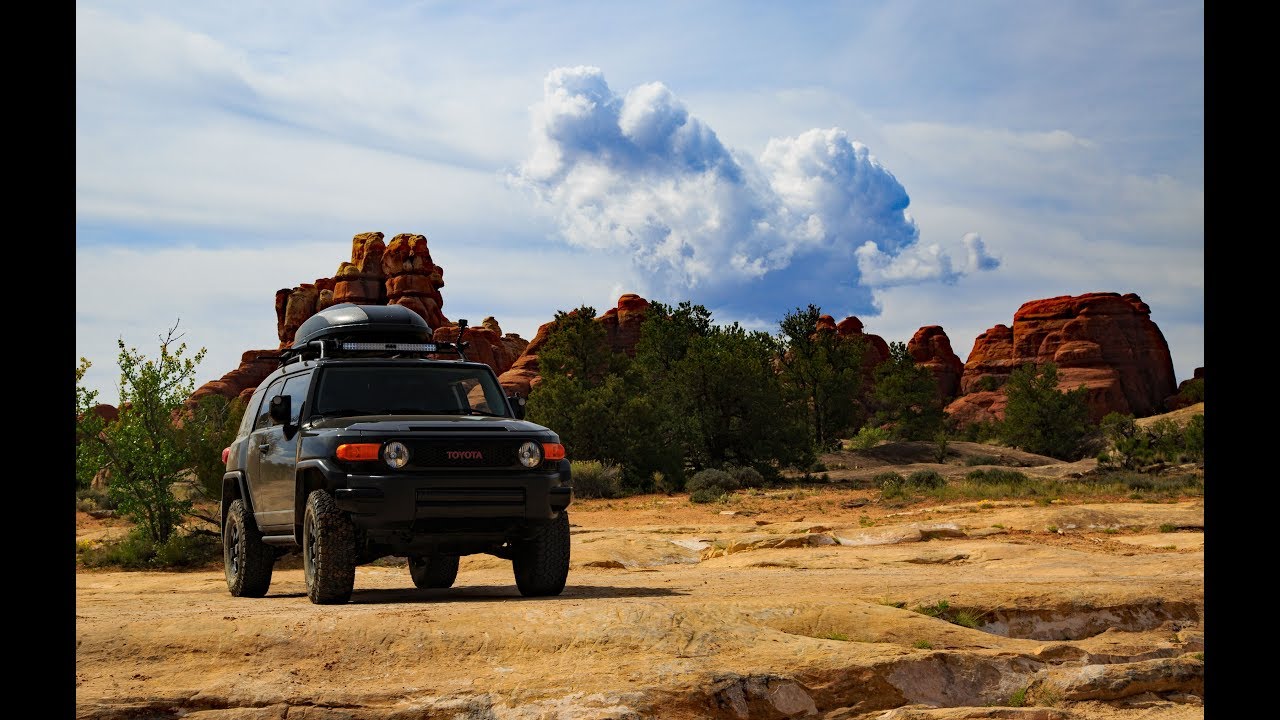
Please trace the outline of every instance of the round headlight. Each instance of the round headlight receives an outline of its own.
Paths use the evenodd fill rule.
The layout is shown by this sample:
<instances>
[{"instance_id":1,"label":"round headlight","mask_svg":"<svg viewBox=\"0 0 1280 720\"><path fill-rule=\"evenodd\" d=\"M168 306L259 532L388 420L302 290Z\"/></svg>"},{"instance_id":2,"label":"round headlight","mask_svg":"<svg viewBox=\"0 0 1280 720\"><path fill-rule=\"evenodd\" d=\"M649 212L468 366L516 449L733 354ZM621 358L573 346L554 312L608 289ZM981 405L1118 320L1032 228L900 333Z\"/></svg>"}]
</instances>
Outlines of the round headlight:
<instances>
[{"instance_id":1,"label":"round headlight","mask_svg":"<svg viewBox=\"0 0 1280 720\"><path fill-rule=\"evenodd\" d=\"M538 466L542 461L542 450L540 445L530 441L526 441L519 447L518 454L519 459L522 465L528 468L533 468Z\"/></svg>"},{"instance_id":2,"label":"round headlight","mask_svg":"<svg viewBox=\"0 0 1280 720\"><path fill-rule=\"evenodd\" d=\"M409 452L407 447L402 442L394 441L387 444L383 450L383 457L386 463L389 467L397 469L402 468L408 463L409 457Z\"/></svg>"}]
</instances>

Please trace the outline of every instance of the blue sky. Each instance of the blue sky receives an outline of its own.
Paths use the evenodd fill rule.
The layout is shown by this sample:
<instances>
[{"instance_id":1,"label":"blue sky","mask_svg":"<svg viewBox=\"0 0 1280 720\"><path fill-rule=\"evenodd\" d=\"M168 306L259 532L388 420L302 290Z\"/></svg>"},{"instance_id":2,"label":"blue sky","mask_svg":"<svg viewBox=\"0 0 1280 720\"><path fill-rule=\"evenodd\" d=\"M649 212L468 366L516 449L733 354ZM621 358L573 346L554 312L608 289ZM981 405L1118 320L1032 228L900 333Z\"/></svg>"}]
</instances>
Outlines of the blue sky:
<instances>
[{"instance_id":1,"label":"blue sky","mask_svg":"<svg viewBox=\"0 0 1280 720\"><path fill-rule=\"evenodd\" d=\"M691 299L712 309L717 320L773 331L785 312L814 302L836 318L857 314L870 332L905 342L920 325L942 324L962 360L978 335L1033 299L1098 291L1137 292L1170 344L1178 380L1204 364L1204 12L1202 2L932 1L913 2L287 2L259 3L79 2L76 21L76 354L94 362L86 381L107 402L117 402L117 338L150 355L175 322L191 348L207 347L198 384L235 369L244 350L276 347L274 292L335 273L357 232L421 233L445 272L444 314L477 322L489 315L527 339L557 311L588 303L602 312L626 291L669 302Z\"/></svg>"}]
</instances>

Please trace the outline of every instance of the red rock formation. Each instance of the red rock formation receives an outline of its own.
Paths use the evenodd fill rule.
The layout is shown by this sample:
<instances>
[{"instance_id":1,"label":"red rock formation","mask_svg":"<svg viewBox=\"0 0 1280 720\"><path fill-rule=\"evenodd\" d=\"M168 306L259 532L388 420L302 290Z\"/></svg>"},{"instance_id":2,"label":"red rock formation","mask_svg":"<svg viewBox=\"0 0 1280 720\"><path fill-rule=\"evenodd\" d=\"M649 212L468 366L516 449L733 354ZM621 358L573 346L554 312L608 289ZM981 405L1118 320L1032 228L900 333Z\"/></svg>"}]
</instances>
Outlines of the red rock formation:
<instances>
[{"instance_id":1,"label":"red rock formation","mask_svg":"<svg viewBox=\"0 0 1280 720\"><path fill-rule=\"evenodd\" d=\"M622 352L634 357L641 326L649 305L647 300L635 294L624 294L619 299L616 307L608 310L594 320L604 325L608 343L614 352ZM508 394L516 394L527 397L530 390L538 385L540 379L537 355L549 337L555 324L553 320L540 326L532 341L528 343L509 369L500 375L499 380Z\"/></svg>"},{"instance_id":2,"label":"red rock formation","mask_svg":"<svg viewBox=\"0 0 1280 720\"><path fill-rule=\"evenodd\" d=\"M443 269L432 261L425 236L407 233L396 235L389 245L384 245L382 232L356 234L352 240L351 261L340 263L335 278L324 278L277 291L274 299L279 345L278 350L251 350L244 353L240 367L198 388L188 400L188 406L209 394L247 399L259 383L278 366L275 360L259 360L258 355L271 355L292 344L298 327L316 312L338 303L405 305L424 317L430 327L444 330L437 339L456 339L457 329L442 313ZM487 362L499 373L505 372L530 344L515 333L503 334L495 319L489 317L479 326L468 329L466 340L472 343L469 357ZM623 338L629 333L632 321L623 313L617 336Z\"/></svg>"},{"instance_id":3,"label":"red rock formation","mask_svg":"<svg viewBox=\"0 0 1280 720\"><path fill-rule=\"evenodd\" d=\"M865 340L869 351L863 363L871 369L888 359L890 355L888 343L879 335L863 333L864 324L855 316L848 316L834 326L839 336L844 337L858 336ZM819 320L819 326L824 323L823 317L830 321L831 317L823 315Z\"/></svg>"},{"instance_id":4,"label":"red rock formation","mask_svg":"<svg viewBox=\"0 0 1280 720\"><path fill-rule=\"evenodd\" d=\"M275 304L277 315L277 327L281 350L292 344L297 328L307 319L319 311L332 304L332 295L335 282L332 278L321 278L312 283L304 283L292 289L282 289L277 291Z\"/></svg>"},{"instance_id":5,"label":"red rock formation","mask_svg":"<svg viewBox=\"0 0 1280 720\"><path fill-rule=\"evenodd\" d=\"M980 423L992 422L1003 419L1007 398L1003 391L977 391L959 396L946 407L946 412L959 424L964 426Z\"/></svg>"},{"instance_id":6,"label":"red rock formation","mask_svg":"<svg viewBox=\"0 0 1280 720\"><path fill-rule=\"evenodd\" d=\"M939 395L945 402L955 398L960 387L960 381L964 368L964 364L953 351L949 339L941 326L929 325L920 328L907 344L908 352L916 363L930 369L938 383Z\"/></svg>"},{"instance_id":7,"label":"red rock formation","mask_svg":"<svg viewBox=\"0 0 1280 720\"><path fill-rule=\"evenodd\" d=\"M650 303L647 300L635 294L624 294L619 299L616 307L608 310L595 320L605 327L610 347L615 352L623 352L634 358L636 345L639 339L640 327Z\"/></svg>"},{"instance_id":8,"label":"red rock formation","mask_svg":"<svg viewBox=\"0 0 1280 720\"><path fill-rule=\"evenodd\" d=\"M1166 398L1164 403L1166 411L1171 411L1195 404L1195 400L1182 396L1183 391L1189 384L1198 380L1203 382L1204 374L1204 367L1197 367L1193 372L1193 377L1179 383L1177 390L1174 394Z\"/></svg>"},{"instance_id":9,"label":"red rock formation","mask_svg":"<svg viewBox=\"0 0 1280 720\"><path fill-rule=\"evenodd\" d=\"M246 402L259 384L272 372L280 366L275 358L277 350L250 350L243 353L240 365L217 380L207 382L195 391L186 402L186 407L191 408L204 396L214 394L229 398L239 397Z\"/></svg>"},{"instance_id":10,"label":"red rock formation","mask_svg":"<svg viewBox=\"0 0 1280 720\"><path fill-rule=\"evenodd\" d=\"M1161 411L1164 399L1174 392L1174 376L1168 345L1158 327L1150 319L1150 308L1135 294L1091 293L1078 296L1063 296L1027 302L1015 313L1012 329L1000 324L978 336L964 368L960 388L962 395L1001 387L1013 370L1027 363L1042 365L1051 361L1059 365L1059 387L1066 392L1082 385L1087 389L1091 415L1095 421L1112 411L1143 417ZM974 403L961 396L947 410L960 419Z\"/></svg>"},{"instance_id":11,"label":"red rock formation","mask_svg":"<svg viewBox=\"0 0 1280 720\"><path fill-rule=\"evenodd\" d=\"M115 406L108 404L97 404L92 408L92 412L102 418L105 422L110 423L115 422L119 416L119 410Z\"/></svg>"},{"instance_id":12,"label":"red rock formation","mask_svg":"<svg viewBox=\"0 0 1280 720\"><path fill-rule=\"evenodd\" d=\"M430 328L439 328L449 324L442 312L443 299L439 291L444 285L442 268L434 264L429 251L427 237L417 234L403 233L395 236L386 248L381 260L381 271L385 279L385 296L388 304L400 304L410 308L423 317Z\"/></svg>"},{"instance_id":13,"label":"red rock formation","mask_svg":"<svg viewBox=\"0 0 1280 720\"><path fill-rule=\"evenodd\" d=\"M383 257L386 249L381 232L360 233L353 237L351 261L341 263L336 274L333 292L333 304L339 304L348 302L356 304L379 305L386 304L386 289L384 283Z\"/></svg>"},{"instance_id":14,"label":"red rock formation","mask_svg":"<svg viewBox=\"0 0 1280 720\"><path fill-rule=\"evenodd\" d=\"M496 374L501 375L511 368L518 355L511 352L511 346L503 336L496 320L491 315L479 326L469 326L464 335L463 340L468 343L465 353L468 360L483 362L493 368ZM433 340L440 342L457 342L459 326L452 324L436 328L433 334ZM521 350L529 344L522 341L518 344Z\"/></svg>"},{"instance_id":15,"label":"red rock formation","mask_svg":"<svg viewBox=\"0 0 1280 720\"><path fill-rule=\"evenodd\" d=\"M549 338L555 323L551 321L540 325L535 335L509 369L500 375L499 381L509 396L513 394L525 397L541 382L538 361L538 354Z\"/></svg>"}]
</instances>

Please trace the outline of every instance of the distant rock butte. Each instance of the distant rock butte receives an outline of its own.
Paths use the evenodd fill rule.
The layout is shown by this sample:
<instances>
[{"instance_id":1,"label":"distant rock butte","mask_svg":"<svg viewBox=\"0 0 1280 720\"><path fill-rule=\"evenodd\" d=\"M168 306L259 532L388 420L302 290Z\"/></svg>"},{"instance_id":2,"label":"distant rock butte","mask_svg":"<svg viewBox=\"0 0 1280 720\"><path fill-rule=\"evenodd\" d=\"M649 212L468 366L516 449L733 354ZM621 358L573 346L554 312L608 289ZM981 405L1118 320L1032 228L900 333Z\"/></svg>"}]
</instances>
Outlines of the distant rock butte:
<instances>
[{"instance_id":1,"label":"distant rock butte","mask_svg":"<svg viewBox=\"0 0 1280 720\"><path fill-rule=\"evenodd\" d=\"M939 397L946 401L956 397L959 390L964 364L953 351L948 337L942 327L937 325L928 325L920 328L907 344L907 350L915 362L926 367L933 373L938 384Z\"/></svg>"},{"instance_id":2,"label":"distant rock butte","mask_svg":"<svg viewBox=\"0 0 1280 720\"><path fill-rule=\"evenodd\" d=\"M890 358L889 345L880 335L863 333L864 323L855 316L848 316L833 326L840 337L864 337L870 351L868 357L864 359L864 364L872 368ZM833 322L833 318L829 315L821 315L817 324L819 328L829 327Z\"/></svg>"},{"instance_id":3,"label":"distant rock butte","mask_svg":"<svg viewBox=\"0 0 1280 720\"><path fill-rule=\"evenodd\" d=\"M315 313L335 304L381 305L400 304L421 315L434 332L434 339L451 341L457 338L459 328L442 313L443 300L440 290L444 285L443 269L432 261L426 236L403 232L384 244L382 232L365 232L353 236L350 261L341 261L334 276L278 290L274 299L279 345L274 349L245 351L240 366L218 379L204 384L191 395L187 402L190 407L202 397L213 394L229 398L240 397L247 399L260 382L279 366L273 356L293 343L298 327ZM468 358L489 364L499 374L506 372L529 344L515 333L503 334L496 320L489 316L479 326L468 327L464 340L469 343Z\"/></svg>"},{"instance_id":4,"label":"distant rock butte","mask_svg":"<svg viewBox=\"0 0 1280 720\"><path fill-rule=\"evenodd\" d=\"M1003 392L996 392L1014 370L1029 362L1040 366L1052 360L1059 368L1059 388L1065 391L1085 386L1091 415L1095 421L1111 411L1143 417L1162 411L1163 401L1177 389L1167 341L1150 317L1150 309L1137 295L1099 292L1075 296L1062 296L1025 302L1014 315L1013 326L997 325L978 336L964 366L960 382L960 396L947 407L948 414L964 424L1003 418Z\"/></svg>"}]
</instances>

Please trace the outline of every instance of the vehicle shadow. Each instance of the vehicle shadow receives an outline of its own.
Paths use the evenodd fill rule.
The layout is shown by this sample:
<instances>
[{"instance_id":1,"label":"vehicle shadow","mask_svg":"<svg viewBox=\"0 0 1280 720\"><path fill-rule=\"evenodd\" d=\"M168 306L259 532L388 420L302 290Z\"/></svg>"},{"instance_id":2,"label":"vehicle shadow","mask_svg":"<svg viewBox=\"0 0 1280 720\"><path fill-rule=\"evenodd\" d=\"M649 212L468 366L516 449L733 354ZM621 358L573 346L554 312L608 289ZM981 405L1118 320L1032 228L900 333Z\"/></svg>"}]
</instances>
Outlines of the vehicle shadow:
<instances>
[{"instance_id":1,"label":"vehicle shadow","mask_svg":"<svg viewBox=\"0 0 1280 720\"><path fill-rule=\"evenodd\" d=\"M672 597L690 594L668 588L646 587L619 587L592 585L567 585L561 595L542 597L522 597L515 585L507 587L483 586L458 586L447 589L418 589L414 588L354 590L350 602L354 604L467 602L503 600L516 600L529 602L603 598L651 597Z\"/></svg>"}]
</instances>

